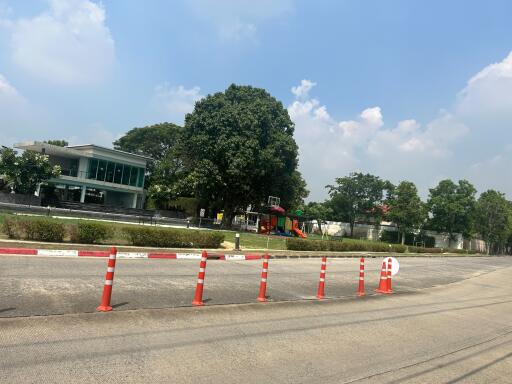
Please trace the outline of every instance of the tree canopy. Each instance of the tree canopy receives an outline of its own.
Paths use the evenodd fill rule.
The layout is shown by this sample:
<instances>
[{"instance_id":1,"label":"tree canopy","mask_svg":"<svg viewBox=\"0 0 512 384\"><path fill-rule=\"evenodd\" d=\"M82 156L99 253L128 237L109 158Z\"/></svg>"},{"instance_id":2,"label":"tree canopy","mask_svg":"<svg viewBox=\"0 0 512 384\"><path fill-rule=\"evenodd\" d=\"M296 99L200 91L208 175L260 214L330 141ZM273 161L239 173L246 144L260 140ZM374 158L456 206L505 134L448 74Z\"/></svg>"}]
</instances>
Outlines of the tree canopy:
<instances>
[{"instance_id":1,"label":"tree canopy","mask_svg":"<svg viewBox=\"0 0 512 384\"><path fill-rule=\"evenodd\" d=\"M183 157L187 175L183 185L196 196L206 200L220 202L224 211L223 225L228 224L236 211L250 205L257 207L265 203L269 195L280 197L282 206L286 209L291 208L306 195L305 183L297 170L298 158L298 148L293 137L294 125L282 104L263 89L232 84L226 91L209 95L196 103L194 111L186 116L185 127L183 138Z\"/></svg>"},{"instance_id":2,"label":"tree canopy","mask_svg":"<svg viewBox=\"0 0 512 384\"><path fill-rule=\"evenodd\" d=\"M391 191L393 187L391 183L371 174L356 173L352 173L348 176L335 179L337 185L327 185L331 199L328 204L336 218L341 221L347 221L350 225L350 236L353 236L353 231L356 219L361 219L366 220L382 218L383 212L382 207L387 196L387 192Z\"/></svg>"},{"instance_id":3,"label":"tree canopy","mask_svg":"<svg viewBox=\"0 0 512 384\"><path fill-rule=\"evenodd\" d=\"M453 239L454 233L461 233L466 237L470 237L473 227L474 211L476 203L475 197L476 191L472 184L465 180L461 180L456 184L450 180L443 180L434 188L430 189L429 199L427 203L431 216L428 226L432 229L450 234L450 239Z\"/></svg>"},{"instance_id":4,"label":"tree canopy","mask_svg":"<svg viewBox=\"0 0 512 384\"><path fill-rule=\"evenodd\" d=\"M405 242L405 233L420 228L427 216L424 204L418 195L417 189L414 183L407 181L401 181L398 185L391 193L388 201L389 211L386 217L395 224L400 232L402 244Z\"/></svg>"},{"instance_id":5,"label":"tree canopy","mask_svg":"<svg viewBox=\"0 0 512 384\"><path fill-rule=\"evenodd\" d=\"M322 226L333 214L332 210L328 203L329 202L320 203L322 202L309 202L304 208L305 214L309 217L317 221L318 226L321 233L323 234Z\"/></svg>"},{"instance_id":6,"label":"tree canopy","mask_svg":"<svg viewBox=\"0 0 512 384\"><path fill-rule=\"evenodd\" d=\"M68 141L64 140L48 140L44 142L48 144L63 147L65 147L69 145Z\"/></svg>"},{"instance_id":7,"label":"tree canopy","mask_svg":"<svg viewBox=\"0 0 512 384\"><path fill-rule=\"evenodd\" d=\"M480 195L476 205L475 218L475 229L482 237L486 241L488 253L491 249L505 246L509 239L511 233L512 219L512 213L510 208L510 204L506 199L502 193L492 190L488 190Z\"/></svg>"},{"instance_id":8,"label":"tree canopy","mask_svg":"<svg viewBox=\"0 0 512 384\"><path fill-rule=\"evenodd\" d=\"M166 122L149 126L136 128L131 129L123 136L113 143L115 149L150 157L154 160L158 161L164 158L169 150L173 149L180 139L183 128L175 124Z\"/></svg>"},{"instance_id":9,"label":"tree canopy","mask_svg":"<svg viewBox=\"0 0 512 384\"><path fill-rule=\"evenodd\" d=\"M49 161L48 156L32 151L24 151L21 156L15 151L9 148L0 149L0 174L5 178L7 185L13 189L16 193L25 194L33 194L36 190L39 184L51 178L60 176L61 171L59 166L52 166Z\"/></svg>"},{"instance_id":10,"label":"tree canopy","mask_svg":"<svg viewBox=\"0 0 512 384\"><path fill-rule=\"evenodd\" d=\"M146 182L145 186L149 191L149 195L155 202L159 208L163 208L172 200L179 196L179 181L182 177L181 172L183 171L182 160L180 155L181 143L181 137L183 133L183 128L177 125L170 123L162 123L144 127L134 128L129 131L122 137L113 143L115 149L150 157L152 159L148 162Z\"/></svg>"}]
</instances>

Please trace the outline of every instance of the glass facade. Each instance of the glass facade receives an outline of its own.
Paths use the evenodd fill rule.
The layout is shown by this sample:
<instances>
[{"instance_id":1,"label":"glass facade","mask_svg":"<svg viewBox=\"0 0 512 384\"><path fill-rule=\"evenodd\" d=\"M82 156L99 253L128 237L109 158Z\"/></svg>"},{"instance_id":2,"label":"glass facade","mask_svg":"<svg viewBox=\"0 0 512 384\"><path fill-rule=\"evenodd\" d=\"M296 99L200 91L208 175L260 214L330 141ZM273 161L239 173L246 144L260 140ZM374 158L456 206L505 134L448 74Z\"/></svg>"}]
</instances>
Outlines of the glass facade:
<instances>
[{"instance_id":1,"label":"glass facade","mask_svg":"<svg viewBox=\"0 0 512 384\"><path fill-rule=\"evenodd\" d=\"M89 179L119 184L128 185L136 187L144 187L144 182L145 172L144 168L137 167L119 163L98 159L89 159L87 178Z\"/></svg>"}]
</instances>

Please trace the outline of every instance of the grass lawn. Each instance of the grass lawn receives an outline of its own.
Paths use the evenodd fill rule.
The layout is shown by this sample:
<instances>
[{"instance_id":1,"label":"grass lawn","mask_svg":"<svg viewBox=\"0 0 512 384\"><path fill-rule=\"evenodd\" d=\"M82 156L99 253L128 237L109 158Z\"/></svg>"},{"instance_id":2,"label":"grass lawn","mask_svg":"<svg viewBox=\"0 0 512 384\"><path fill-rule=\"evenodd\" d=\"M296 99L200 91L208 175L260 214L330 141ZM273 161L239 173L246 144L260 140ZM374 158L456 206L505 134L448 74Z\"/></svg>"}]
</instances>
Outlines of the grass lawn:
<instances>
[{"instance_id":1,"label":"grass lawn","mask_svg":"<svg viewBox=\"0 0 512 384\"><path fill-rule=\"evenodd\" d=\"M242 250L263 250L267 249L272 250L286 250L286 241L287 237L273 235L269 236L262 234L244 232L240 232L240 244ZM123 227L137 225L139 224L121 223L97 220L86 220L89 221L107 224L113 229L113 234L111 238L105 240L102 244L109 245L127 246L132 244L122 230ZM370 251L377 248L381 252L383 243L376 247L378 242L367 240L344 238L342 243L349 244L354 244L353 249L346 250L361 250ZM220 230L212 230L225 236L225 241L231 244L225 244L225 248L230 249L234 249L235 237L236 231ZM0 215L0 240L7 239L7 235L3 233L2 224L7 217L15 217L17 216L9 213L2 212ZM52 220L66 224L76 224L82 220L78 218L53 218ZM308 240L322 240L321 236L314 234L308 236ZM22 215L27 219L46 216L38 216ZM420 251L417 247L409 247L410 252ZM69 243L70 239L65 237L64 241ZM329 239L323 238L325 240L338 241L333 238ZM454 252L461 253L460 251L454 250L449 250ZM195 227L189 230L197 230ZM385 246L384 251L388 249Z\"/></svg>"},{"instance_id":2,"label":"grass lawn","mask_svg":"<svg viewBox=\"0 0 512 384\"><path fill-rule=\"evenodd\" d=\"M252 233L246 233L242 232L240 235L240 244L242 249L267 249L267 238L268 240L268 248L276 250L286 250L286 237L276 236L272 236L263 235ZM226 232L226 241L234 241L235 232Z\"/></svg>"},{"instance_id":3,"label":"grass lawn","mask_svg":"<svg viewBox=\"0 0 512 384\"><path fill-rule=\"evenodd\" d=\"M280 250L286 250L285 237L275 236L266 237L268 236L253 233L241 232L240 237L241 249L267 249L267 237L269 249ZM120 229L127 226L138 225L136 224L128 224L111 222L107 222L114 230L114 236L107 241L109 244L128 245L128 241L123 235ZM225 236L225 241L230 242L234 244L235 240L235 231L214 231L221 233ZM6 217L16 217L16 215L5 213L0 213L0 238L6 239L7 237L1 229L2 224ZM55 218L52 219L65 224L75 224L81 220L77 218ZM28 219L33 218L46 217L44 216L40 216L22 215L21 217ZM96 222L105 223L105 221L95 220L86 220L89 222ZM193 231L195 228L191 228Z\"/></svg>"}]
</instances>

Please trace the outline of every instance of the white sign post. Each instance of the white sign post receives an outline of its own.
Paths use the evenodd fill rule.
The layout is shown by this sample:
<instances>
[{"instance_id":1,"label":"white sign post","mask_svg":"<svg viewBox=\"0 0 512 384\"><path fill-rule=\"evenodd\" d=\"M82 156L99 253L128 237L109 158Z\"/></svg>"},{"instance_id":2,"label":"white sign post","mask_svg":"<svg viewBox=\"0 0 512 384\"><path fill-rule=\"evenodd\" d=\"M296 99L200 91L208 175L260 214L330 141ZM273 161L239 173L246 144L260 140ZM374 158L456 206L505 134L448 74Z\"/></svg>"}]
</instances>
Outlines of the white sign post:
<instances>
[{"instance_id":1,"label":"white sign post","mask_svg":"<svg viewBox=\"0 0 512 384\"><path fill-rule=\"evenodd\" d=\"M201 221L202 219L205 215L205 210L206 209L202 208L200 210L199 229L201 226Z\"/></svg>"}]
</instances>

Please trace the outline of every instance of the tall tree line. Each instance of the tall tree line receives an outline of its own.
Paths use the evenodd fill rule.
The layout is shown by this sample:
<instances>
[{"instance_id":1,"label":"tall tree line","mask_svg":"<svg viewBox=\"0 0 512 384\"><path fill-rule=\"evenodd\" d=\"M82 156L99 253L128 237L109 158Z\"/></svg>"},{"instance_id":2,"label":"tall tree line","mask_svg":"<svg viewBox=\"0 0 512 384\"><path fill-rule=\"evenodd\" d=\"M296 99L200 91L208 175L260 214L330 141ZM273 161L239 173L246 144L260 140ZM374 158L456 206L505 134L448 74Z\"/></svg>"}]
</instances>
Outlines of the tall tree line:
<instances>
[{"instance_id":1,"label":"tall tree line","mask_svg":"<svg viewBox=\"0 0 512 384\"><path fill-rule=\"evenodd\" d=\"M420 199L416 186L411 181L402 181L397 185L373 175L360 173L352 173L348 176L336 178L335 184L326 186L330 196L325 202L310 202L304 208L305 214L317 220L320 226L327 220L346 222L350 225L349 237L354 235L354 226L356 222L377 224L383 220L390 221L396 225L403 245L406 234L426 229L434 230L448 235L451 242L455 239L456 234L460 233L465 239L480 238L486 241L488 252L499 253L512 253L512 203L506 199L504 194L493 190L485 191L476 199L477 191L471 183L466 180L455 182L451 180L441 180L436 187L430 189L426 203Z\"/></svg>"}]
</instances>

